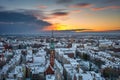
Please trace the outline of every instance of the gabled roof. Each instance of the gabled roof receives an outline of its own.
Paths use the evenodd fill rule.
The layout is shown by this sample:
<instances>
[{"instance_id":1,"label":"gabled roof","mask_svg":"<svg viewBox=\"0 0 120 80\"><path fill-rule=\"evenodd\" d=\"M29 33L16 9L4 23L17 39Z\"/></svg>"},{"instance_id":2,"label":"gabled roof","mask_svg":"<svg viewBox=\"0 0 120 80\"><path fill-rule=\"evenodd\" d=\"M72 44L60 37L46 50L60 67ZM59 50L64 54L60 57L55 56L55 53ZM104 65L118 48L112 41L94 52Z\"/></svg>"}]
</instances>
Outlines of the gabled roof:
<instances>
[{"instance_id":1,"label":"gabled roof","mask_svg":"<svg viewBox=\"0 0 120 80\"><path fill-rule=\"evenodd\" d=\"M45 72L45 74L54 74L54 70L52 66L50 65L49 65Z\"/></svg>"}]
</instances>

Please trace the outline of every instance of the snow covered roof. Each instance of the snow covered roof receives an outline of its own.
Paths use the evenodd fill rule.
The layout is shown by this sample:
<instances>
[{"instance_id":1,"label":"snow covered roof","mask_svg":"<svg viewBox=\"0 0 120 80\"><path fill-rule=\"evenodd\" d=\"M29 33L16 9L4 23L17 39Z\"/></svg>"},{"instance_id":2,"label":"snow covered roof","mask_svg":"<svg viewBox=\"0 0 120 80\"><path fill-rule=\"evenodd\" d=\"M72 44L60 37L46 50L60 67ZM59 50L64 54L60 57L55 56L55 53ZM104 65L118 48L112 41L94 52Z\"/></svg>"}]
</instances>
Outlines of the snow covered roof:
<instances>
[{"instance_id":1,"label":"snow covered roof","mask_svg":"<svg viewBox=\"0 0 120 80\"><path fill-rule=\"evenodd\" d=\"M26 61L32 61L32 55L29 55L29 53L26 57Z\"/></svg>"},{"instance_id":2,"label":"snow covered roof","mask_svg":"<svg viewBox=\"0 0 120 80\"><path fill-rule=\"evenodd\" d=\"M6 79L7 80L18 80L16 79L8 79L10 78Z\"/></svg>"},{"instance_id":3,"label":"snow covered roof","mask_svg":"<svg viewBox=\"0 0 120 80\"><path fill-rule=\"evenodd\" d=\"M20 55L14 55L14 57L10 60L12 61L8 61L10 62L4 66L3 67L1 71L0 70L0 74L4 74L2 73L6 74L10 67L14 66L12 65L15 65L15 63L17 63L20 59Z\"/></svg>"},{"instance_id":4,"label":"snow covered roof","mask_svg":"<svg viewBox=\"0 0 120 80\"><path fill-rule=\"evenodd\" d=\"M27 67L30 68L33 74L44 73L45 69L46 69L45 65L41 65L40 63L27 63Z\"/></svg>"},{"instance_id":5,"label":"snow covered roof","mask_svg":"<svg viewBox=\"0 0 120 80\"><path fill-rule=\"evenodd\" d=\"M35 63L44 64L45 62L45 56L34 56L33 59L34 64Z\"/></svg>"},{"instance_id":6,"label":"snow covered roof","mask_svg":"<svg viewBox=\"0 0 120 80\"><path fill-rule=\"evenodd\" d=\"M87 73L83 73L82 75L81 73L82 79L83 80L93 80L93 76L90 75L92 74Z\"/></svg>"},{"instance_id":7,"label":"snow covered roof","mask_svg":"<svg viewBox=\"0 0 120 80\"><path fill-rule=\"evenodd\" d=\"M3 46L3 42L0 42L0 46Z\"/></svg>"},{"instance_id":8,"label":"snow covered roof","mask_svg":"<svg viewBox=\"0 0 120 80\"><path fill-rule=\"evenodd\" d=\"M73 73L74 69L72 65L71 67L71 64L64 64L64 66L65 70L69 73Z\"/></svg>"},{"instance_id":9,"label":"snow covered roof","mask_svg":"<svg viewBox=\"0 0 120 80\"><path fill-rule=\"evenodd\" d=\"M81 76L82 80L93 80L95 77L95 80L103 80L99 73L95 73L94 71L87 71L89 72L82 73L78 74L80 73L76 74L76 75L78 79L80 79L78 77Z\"/></svg>"},{"instance_id":10,"label":"snow covered roof","mask_svg":"<svg viewBox=\"0 0 120 80\"><path fill-rule=\"evenodd\" d=\"M55 58L55 63L56 65L59 69L62 74L63 72L63 68L61 64L62 63L59 63Z\"/></svg>"},{"instance_id":11,"label":"snow covered roof","mask_svg":"<svg viewBox=\"0 0 120 80\"><path fill-rule=\"evenodd\" d=\"M17 73L22 72L22 66L16 66L15 69L15 74L19 74Z\"/></svg>"},{"instance_id":12,"label":"snow covered roof","mask_svg":"<svg viewBox=\"0 0 120 80\"><path fill-rule=\"evenodd\" d=\"M109 40L99 40L99 43L102 44L111 45L113 42Z\"/></svg>"},{"instance_id":13,"label":"snow covered roof","mask_svg":"<svg viewBox=\"0 0 120 80\"><path fill-rule=\"evenodd\" d=\"M46 75L46 80L55 80L55 75Z\"/></svg>"},{"instance_id":14,"label":"snow covered roof","mask_svg":"<svg viewBox=\"0 0 120 80\"><path fill-rule=\"evenodd\" d=\"M35 66L37 67L33 66L35 67L31 67L31 70L33 74L44 73L45 69L45 67L43 66Z\"/></svg>"},{"instance_id":15,"label":"snow covered roof","mask_svg":"<svg viewBox=\"0 0 120 80\"><path fill-rule=\"evenodd\" d=\"M75 67L78 67L76 66L80 64L74 59L69 58L70 64Z\"/></svg>"},{"instance_id":16,"label":"snow covered roof","mask_svg":"<svg viewBox=\"0 0 120 80\"><path fill-rule=\"evenodd\" d=\"M38 51L39 52L35 54L38 55L46 56L46 51L45 51L42 49Z\"/></svg>"}]
</instances>

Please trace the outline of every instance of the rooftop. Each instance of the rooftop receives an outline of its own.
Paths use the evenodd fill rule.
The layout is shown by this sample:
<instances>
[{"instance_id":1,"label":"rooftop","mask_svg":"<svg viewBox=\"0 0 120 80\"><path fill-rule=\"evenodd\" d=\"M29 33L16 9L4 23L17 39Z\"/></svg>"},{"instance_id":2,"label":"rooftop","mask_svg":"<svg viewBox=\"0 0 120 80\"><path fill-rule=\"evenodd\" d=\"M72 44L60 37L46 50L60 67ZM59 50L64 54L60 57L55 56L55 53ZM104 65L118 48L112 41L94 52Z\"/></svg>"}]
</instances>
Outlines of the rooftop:
<instances>
[{"instance_id":1,"label":"rooftop","mask_svg":"<svg viewBox=\"0 0 120 80\"><path fill-rule=\"evenodd\" d=\"M46 75L46 80L55 80L55 75Z\"/></svg>"}]
</instances>

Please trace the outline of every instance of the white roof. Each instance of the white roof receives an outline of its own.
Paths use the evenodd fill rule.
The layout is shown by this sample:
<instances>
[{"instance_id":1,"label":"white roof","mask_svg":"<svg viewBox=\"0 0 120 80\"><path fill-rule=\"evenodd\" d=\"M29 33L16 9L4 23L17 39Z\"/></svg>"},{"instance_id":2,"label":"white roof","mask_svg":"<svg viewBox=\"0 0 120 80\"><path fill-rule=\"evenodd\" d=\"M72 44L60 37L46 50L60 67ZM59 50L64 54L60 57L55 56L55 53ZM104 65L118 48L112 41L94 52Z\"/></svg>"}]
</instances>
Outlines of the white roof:
<instances>
[{"instance_id":1,"label":"white roof","mask_svg":"<svg viewBox=\"0 0 120 80\"><path fill-rule=\"evenodd\" d=\"M46 80L55 80L55 75L46 75Z\"/></svg>"},{"instance_id":2,"label":"white roof","mask_svg":"<svg viewBox=\"0 0 120 80\"><path fill-rule=\"evenodd\" d=\"M69 58L70 64L75 67L76 67L79 63L74 59Z\"/></svg>"},{"instance_id":3,"label":"white roof","mask_svg":"<svg viewBox=\"0 0 120 80\"><path fill-rule=\"evenodd\" d=\"M22 78L23 77L23 73L21 72L17 74L17 77L21 77Z\"/></svg>"},{"instance_id":4,"label":"white roof","mask_svg":"<svg viewBox=\"0 0 120 80\"><path fill-rule=\"evenodd\" d=\"M59 69L62 74L63 72L63 65L62 67L61 63L59 63L55 58L55 63Z\"/></svg>"},{"instance_id":5,"label":"white roof","mask_svg":"<svg viewBox=\"0 0 120 80\"><path fill-rule=\"evenodd\" d=\"M85 74L87 73L83 74L85 73L81 74L82 78L82 80L93 80L93 76L92 78L91 74Z\"/></svg>"},{"instance_id":6,"label":"white roof","mask_svg":"<svg viewBox=\"0 0 120 80\"><path fill-rule=\"evenodd\" d=\"M15 74L19 74L17 73L22 72L22 66L16 66L15 69Z\"/></svg>"},{"instance_id":7,"label":"white roof","mask_svg":"<svg viewBox=\"0 0 120 80\"><path fill-rule=\"evenodd\" d=\"M10 78L6 79L7 80L18 80L16 79L8 79Z\"/></svg>"},{"instance_id":8,"label":"white roof","mask_svg":"<svg viewBox=\"0 0 120 80\"><path fill-rule=\"evenodd\" d=\"M31 67L32 72L33 74L44 73L45 69L45 67L43 66L38 66L40 67L37 66L35 67Z\"/></svg>"},{"instance_id":9,"label":"white roof","mask_svg":"<svg viewBox=\"0 0 120 80\"><path fill-rule=\"evenodd\" d=\"M41 51L40 49L36 55L39 55L46 56L46 50L45 52L42 48Z\"/></svg>"},{"instance_id":10,"label":"white roof","mask_svg":"<svg viewBox=\"0 0 120 80\"><path fill-rule=\"evenodd\" d=\"M45 62L45 56L34 56L33 59L34 64L35 63L44 64Z\"/></svg>"},{"instance_id":11,"label":"white roof","mask_svg":"<svg viewBox=\"0 0 120 80\"><path fill-rule=\"evenodd\" d=\"M0 45L3 46L3 44L4 43L0 42Z\"/></svg>"}]
</instances>

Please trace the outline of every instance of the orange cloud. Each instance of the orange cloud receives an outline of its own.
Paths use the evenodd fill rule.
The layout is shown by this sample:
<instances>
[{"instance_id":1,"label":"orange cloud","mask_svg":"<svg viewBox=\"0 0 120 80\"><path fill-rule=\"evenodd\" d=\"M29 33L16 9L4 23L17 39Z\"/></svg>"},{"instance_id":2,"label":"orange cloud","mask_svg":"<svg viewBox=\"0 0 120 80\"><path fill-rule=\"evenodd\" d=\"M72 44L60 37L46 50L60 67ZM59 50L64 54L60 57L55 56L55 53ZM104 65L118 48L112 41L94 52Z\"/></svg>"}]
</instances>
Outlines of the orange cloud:
<instances>
[{"instance_id":1,"label":"orange cloud","mask_svg":"<svg viewBox=\"0 0 120 80\"><path fill-rule=\"evenodd\" d=\"M93 8L91 8L91 10L96 11L104 10L109 9L120 9L120 6L107 6L105 7Z\"/></svg>"},{"instance_id":2,"label":"orange cloud","mask_svg":"<svg viewBox=\"0 0 120 80\"><path fill-rule=\"evenodd\" d=\"M103 7L98 7L100 8L91 8L91 10L96 11L105 10L107 8Z\"/></svg>"},{"instance_id":3,"label":"orange cloud","mask_svg":"<svg viewBox=\"0 0 120 80\"><path fill-rule=\"evenodd\" d=\"M73 10L72 13L77 13L81 12L81 10Z\"/></svg>"},{"instance_id":4,"label":"orange cloud","mask_svg":"<svg viewBox=\"0 0 120 80\"><path fill-rule=\"evenodd\" d=\"M90 29L80 28L76 28L72 26L69 26L69 27L66 25L61 24L59 23L55 23L57 24L53 24L50 26L45 27L41 30L46 31L52 31L50 30L58 31L62 31L75 32L88 31L92 31L94 29Z\"/></svg>"},{"instance_id":5,"label":"orange cloud","mask_svg":"<svg viewBox=\"0 0 120 80\"><path fill-rule=\"evenodd\" d=\"M56 30L56 27L52 25L51 26L47 26L41 30L46 31Z\"/></svg>"},{"instance_id":6,"label":"orange cloud","mask_svg":"<svg viewBox=\"0 0 120 80\"><path fill-rule=\"evenodd\" d=\"M110 6L107 8L116 9L120 9L120 6Z\"/></svg>"},{"instance_id":7,"label":"orange cloud","mask_svg":"<svg viewBox=\"0 0 120 80\"><path fill-rule=\"evenodd\" d=\"M48 7L44 5L39 5L41 6L37 6L37 8L44 9L46 9Z\"/></svg>"},{"instance_id":8,"label":"orange cloud","mask_svg":"<svg viewBox=\"0 0 120 80\"><path fill-rule=\"evenodd\" d=\"M85 31L83 32L92 31L92 29L76 29L66 28L66 25L62 25L57 23L58 24L53 24L52 26L48 26L43 29L43 31L49 31L54 30L55 31L59 31L72 32L81 32Z\"/></svg>"}]
</instances>

